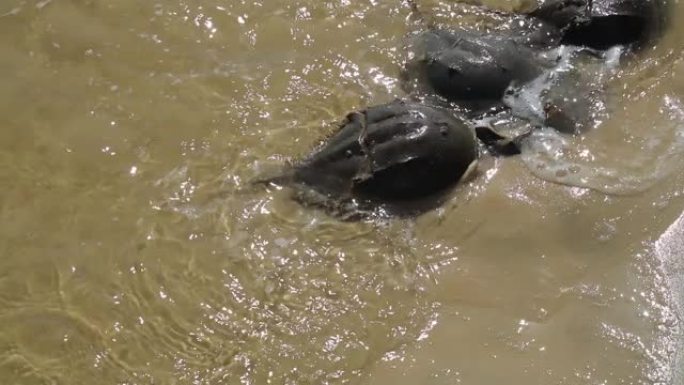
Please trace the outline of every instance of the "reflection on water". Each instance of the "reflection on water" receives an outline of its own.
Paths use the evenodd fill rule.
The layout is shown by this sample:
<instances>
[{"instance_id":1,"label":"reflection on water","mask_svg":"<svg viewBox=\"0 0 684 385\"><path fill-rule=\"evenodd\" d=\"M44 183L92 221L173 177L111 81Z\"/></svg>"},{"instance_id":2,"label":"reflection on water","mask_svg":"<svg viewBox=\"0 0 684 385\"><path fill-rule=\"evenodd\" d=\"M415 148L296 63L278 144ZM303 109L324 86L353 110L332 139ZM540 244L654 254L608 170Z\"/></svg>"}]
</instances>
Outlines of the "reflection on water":
<instances>
[{"instance_id":1,"label":"reflection on water","mask_svg":"<svg viewBox=\"0 0 684 385\"><path fill-rule=\"evenodd\" d=\"M676 222L684 207L680 135L684 64L681 24L675 22L657 46L625 64L608 84L609 119L594 131L569 142L560 155L542 153L551 166L575 163L588 183L570 183L530 166L530 158L482 159L478 177L454 191L449 203L419 218L345 223L292 202L286 189L250 188L249 179L306 153L334 128L332 123L352 109L402 96L397 80L405 34L415 28L402 2L291 1L118 2L9 0L0 5L0 253L0 377L7 384L129 384L476 383L646 384L676 382L675 358L681 336L676 303L681 300ZM426 1L423 7L440 23L479 22L480 14L453 2ZM676 3L674 19L683 13Z\"/></svg>"}]
</instances>

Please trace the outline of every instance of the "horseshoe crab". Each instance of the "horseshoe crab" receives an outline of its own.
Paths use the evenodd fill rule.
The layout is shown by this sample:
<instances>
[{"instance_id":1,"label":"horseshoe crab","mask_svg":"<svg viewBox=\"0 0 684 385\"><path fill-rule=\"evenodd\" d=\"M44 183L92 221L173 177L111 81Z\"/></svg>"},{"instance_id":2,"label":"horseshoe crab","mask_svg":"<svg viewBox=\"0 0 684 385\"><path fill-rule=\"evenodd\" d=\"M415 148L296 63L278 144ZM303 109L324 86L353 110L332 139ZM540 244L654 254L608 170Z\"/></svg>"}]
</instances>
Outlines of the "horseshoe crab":
<instances>
[{"instance_id":1,"label":"horseshoe crab","mask_svg":"<svg viewBox=\"0 0 684 385\"><path fill-rule=\"evenodd\" d=\"M468 31L450 31L433 29L422 33L417 37L410 60L402 74L405 89L409 92L416 90L434 92L448 100L472 110L484 110L500 103L506 89L514 82L525 83L539 76L542 72L543 66L533 50L513 39L506 36L486 35Z\"/></svg>"},{"instance_id":2,"label":"horseshoe crab","mask_svg":"<svg viewBox=\"0 0 684 385\"><path fill-rule=\"evenodd\" d=\"M448 110L406 101L396 100L389 103L370 107L362 111L350 113L335 133L317 150L294 166L284 175L264 181L281 185L293 185L305 202L329 207L334 204L337 209L350 202L366 207L387 203L400 205L438 195L453 186L475 168L479 155L479 146L473 129L462 120L451 114Z\"/></svg>"},{"instance_id":3,"label":"horseshoe crab","mask_svg":"<svg viewBox=\"0 0 684 385\"><path fill-rule=\"evenodd\" d=\"M637 44L642 43L662 28L664 13L661 8L665 5L661 0L546 0L535 10L529 13L530 16L549 22L562 30L561 44L583 46L600 50L604 50L617 45Z\"/></svg>"}]
</instances>

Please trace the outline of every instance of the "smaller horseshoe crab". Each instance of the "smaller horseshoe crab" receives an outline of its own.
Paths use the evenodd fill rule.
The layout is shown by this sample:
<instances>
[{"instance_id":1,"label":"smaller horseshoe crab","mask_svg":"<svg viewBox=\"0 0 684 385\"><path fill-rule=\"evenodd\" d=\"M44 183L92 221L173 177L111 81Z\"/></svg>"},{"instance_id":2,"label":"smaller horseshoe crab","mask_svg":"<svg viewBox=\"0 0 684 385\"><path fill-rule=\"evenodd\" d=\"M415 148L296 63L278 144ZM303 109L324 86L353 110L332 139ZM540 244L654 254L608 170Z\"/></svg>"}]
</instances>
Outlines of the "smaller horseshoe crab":
<instances>
[{"instance_id":1,"label":"smaller horseshoe crab","mask_svg":"<svg viewBox=\"0 0 684 385\"><path fill-rule=\"evenodd\" d=\"M259 182L293 186L306 203L311 203L338 210L347 203L353 202L364 207L374 207L387 203L399 205L438 195L453 186L475 168L479 155L479 145L473 129L447 110L406 101L396 100L389 103L370 107L364 110L349 114L340 127L319 149L294 166L284 175Z\"/></svg>"},{"instance_id":2,"label":"smaller horseshoe crab","mask_svg":"<svg viewBox=\"0 0 684 385\"><path fill-rule=\"evenodd\" d=\"M542 72L543 64L537 58L534 51L526 46L506 36L486 35L468 31L450 31L433 29L422 33L417 37L412 59L408 62L402 76L406 90L432 91L450 101L473 110L483 110L499 104L506 89L514 82L525 83L539 76Z\"/></svg>"}]
</instances>

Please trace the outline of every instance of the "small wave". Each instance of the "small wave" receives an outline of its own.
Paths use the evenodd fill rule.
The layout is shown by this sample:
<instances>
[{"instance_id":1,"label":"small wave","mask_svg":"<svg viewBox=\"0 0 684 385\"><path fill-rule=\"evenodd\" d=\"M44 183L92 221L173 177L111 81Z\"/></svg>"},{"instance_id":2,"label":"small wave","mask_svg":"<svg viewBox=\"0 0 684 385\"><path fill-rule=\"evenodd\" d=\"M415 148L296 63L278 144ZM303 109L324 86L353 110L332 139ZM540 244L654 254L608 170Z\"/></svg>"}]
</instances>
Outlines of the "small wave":
<instances>
[{"instance_id":1,"label":"small wave","mask_svg":"<svg viewBox=\"0 0 684 385\"><path fill-rule=\"evenodd\" d=\"M650 188L679 168L684 161L684 107L680 99L672 96L664 96L660 108L665 119L649 124L644 121L626 121L621 134L627 134L618 146L613 143L607 143L597 138L591 141L581 137L568 137L550 129L543 129L533 133L523 146L522 159L531 171L540 178L557 183L590 189L609 194L628 195L642 192ZM643 128L650 130L646 137L638 138L636 125L648 125Z\"/></svg>"}]
</instances>

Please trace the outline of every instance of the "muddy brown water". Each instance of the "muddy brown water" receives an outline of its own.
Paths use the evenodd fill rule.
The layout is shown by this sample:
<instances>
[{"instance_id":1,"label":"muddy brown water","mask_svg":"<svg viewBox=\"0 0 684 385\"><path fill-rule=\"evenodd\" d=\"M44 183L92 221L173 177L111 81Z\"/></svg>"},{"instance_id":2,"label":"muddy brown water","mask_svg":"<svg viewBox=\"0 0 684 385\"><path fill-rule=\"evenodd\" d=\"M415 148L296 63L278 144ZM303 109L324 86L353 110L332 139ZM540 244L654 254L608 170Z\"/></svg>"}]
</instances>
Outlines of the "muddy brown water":
<instances>
[{"instance_id":1,"label":"muddy brown water","mask_svg":"<svg viewBox=\"0 0 684 385\"><path fill-rule=\"evenodd\" d=\"M290 201L288 189L249 187L249 181L260 173L306 153L334 128L333 123L350 110L403 96L397 80L405 35L412 29L407 7L397 1L364 0L179 1L5 0L0 7L0 383L14 384L683 384L681 313L684 294L684 66L684 4L672 3L670 27L654 47L646 49L610 78L609 117L592 131L557 151L539 151L527 157L481 160L478 176L455 190L446 204L415 219L343 222ZM453 2L424 1L422 6L441 24L478 20L478 15ZM489 2L512 10L525 4ZM580 176L564 180L569 171Z\"/></svg>"}]
</instances>

